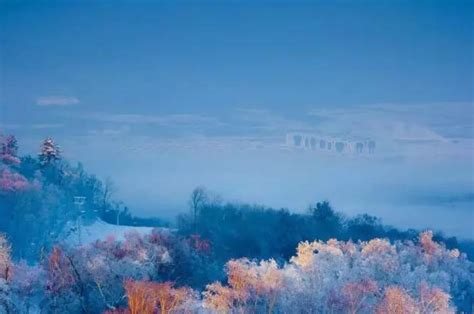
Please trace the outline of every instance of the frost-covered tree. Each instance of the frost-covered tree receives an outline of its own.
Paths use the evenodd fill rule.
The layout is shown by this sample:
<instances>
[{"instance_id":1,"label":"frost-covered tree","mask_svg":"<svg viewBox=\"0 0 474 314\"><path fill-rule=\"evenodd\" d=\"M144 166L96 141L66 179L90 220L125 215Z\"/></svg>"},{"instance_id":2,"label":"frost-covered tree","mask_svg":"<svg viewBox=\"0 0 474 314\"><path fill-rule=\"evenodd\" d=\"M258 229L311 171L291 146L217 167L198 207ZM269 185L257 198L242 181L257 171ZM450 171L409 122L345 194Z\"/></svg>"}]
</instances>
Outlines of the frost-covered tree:
<instances>
[{"instance_id":1,"label":"frost-covered tree","mask_svg":"<svg viewBox=\"0 0 474 314\"><path fill-rule=\"evenodd\" d=\"M2 171L0 168L0 193L9 193L23 191L27 190L30 186L29 182L25 177L20 174L13 171L5 167Z\"/></svg>"},{"instance_id":2,"label":"frost-covered tree","mask_svg":"<svg viewBox=\"0 0 474 314\"><path fill-rule=\"evenodd\" d=\"M20 163L20 159L18 157L18 147L16 138L13 135L5 136L0 135L0 159L4 164L13 165L17 165Z\"/></svg>"},{"instance_id":3,"label":"frost-covered tree","mask_svg":"<svg viewBox=\"0 0 474 314\"><path fill-rule=\"evenodd\" d=\"M129 280L125 282L125 288L128 301L128 309L131 314L144 314L165 313L186 312L190 312L193 306L193 301L196 296L195 292L191 289L186 287L177 288L173 287L173 283L169 282L157 283L159 282L139 281L135 281Z\"/></svg>"},{"instance_id":4,"label":"frost-covered tree","mask_svg":"<svg viewBox=\"0 0 474 314\"><path fill-rule=\"evenodd\" d=\"M232 260L227 263L226 268L228 287L223 286L219 281L206 286L206 290L203 294L204 298L203 304L205 308L219 312L225 312L230 310L234 310L248 312L265 312L272 313L277 299L283 288L283 273L274 260L262 261L260 263L252 262L244 258L245 259Z\"/></svg>"},{"instance_id":5,"label":"frost-covered tree","mask_svg":"<svg viewBox=\"0 0 474 314\"><path fill-rule=\"evenodd\" d=\"M134 232L126 234L124 240L118 241L112 236L100 241L80 247L72 247L64 246L52 250L46 269L48 287L47 302L49 308L67 308L69 312L80 311L83 307L92 312L113 311L125 307L128 294L133 295L131 308L134 308L135 301L145 288L153 292L152 296L157 299L154 308L161 308L165 309L187 307L195 307L195 294L192 290L172 286L169 282L175 282L180 285L185 281L191 282L192 271L201 265L199 255L204 253L193 248L188 240L166 231L155 230L149 234L143 235ZM133 282L128 287L122 284L129 281ZM141 296L147 300L151 296ZM132 291L137 288L136 294Z\"/></svg>"},{"instance_id":6,"label":"frost-covered tree","mask_svg":"<svg viewBox=\"0 0 474 314\"><path fill-rule=\"evenodd\" d=\"M31 266L24 261L21 261L13 265L12 270L12 279L10 284L12 296L12 301L17 311L21 313L28 313L37 311L39 306L38 302L44 297L42 283L44 283L44 271L38 264Z\"/></svg>"},{"instance_id":7,"label":"frost-covered tree","mask_svg":"<svg viewBox=\"0 0 474 314\"><path fill-rule=\"evenodd\" d=\"M277 300L271 308L284 313L299 313L303 312L322 313L326 312L359 313L373 312L388 313L451 313L456 305L461 311L469 311L474 291L473 264L457 250L447 250L443 244L433 241L431 232L422 232L418 242L398 242L392 243L384 239L376 239L366 242L355 243L335 240L307 242L300 243L295 256L284 267L272 266L272 289L258 289L259 284L269 282L262 274L262 265L245 259L232 260L227 263L227 286L218 282L208 285L204 294L203 307L218 312L260 312L264 307L255 307L262 301Z\"/></svg>"},{"instance_id":8,"label":"frost-covered tree","mask_svg":"<svg viewBox=\"0 0 474 314\"><path fill-rule=\"evenodd\" d=\"M376 313L410 313L433 314L445 314L456 313L450 304L450 295L435 287L430 287L421 282L418 296L412 297L408 292L408 291L398 286L390 286L385 289L383 298L377 306L376 309Z\"/></svg>"},{"instance_id":9,"label":"frost-covered tree","mask_svg":"<svg viewBox=\"0 0 474 314\"><path fill-rule=\"evenodd\" d=\"M407 293L407 291L400 287L394 286L390 286L385 289L384 295L383 299L377 307L376 313L380 314L391 313L416 313L417 311L415 300Z\"/></svg>"},{"instance_id":10,"label":"frost-covered tree","mask_svg":"<svg viewBox=\"0 0 474 314\"><path fill-rule=\"evenodd\" d=\"M71 262L62 248L55 246L48 258L46 268L47 281L45 287L46 295L49 301L48 306L49 311L56 312L62 308L67 309L71 309L77 303L78 297L75 288L78 283Z\"/></svg>"},{"instance_id":11,"label":"frost-covered tree","mask_svg":"<svg viewBox=\"0 0 474 314\"><path fill-rule=\"evenodd\" d=\"M10 245L6 239L4 235L0 234L0 306L2 306L5 312L9 312L11 307L10 292L10 288L9 283L11 276L11 257L10 255L11 249Z\"/></svg>"},{"instance_id":12,"label":"frost-covered tree","mask_svg":"<svg viewBox=\"0 0 474 314\"><path fill-rule=\"evenodd\" d=\"M50 164L60 159L61 153L59 146L55 144L55 143L52 138L46 138L43 142L40 149L39 158L40 161L43 166L46 165Z\"/></svg>"},{"instance_id":13,"label":"frost-covered tree","mask_svg":"<svg viewBox=\"0 0 474 314\"><path fill-rule=\"evenodd\" d=\"M203 266L195 261L195 254L205 254L193 247L192 242L168 232L154 230L151 234L143 235L135 233L128 234L122 242L111 237L82 247L55 246L42 266L43 270L23 264L12 264L9 254L9 246L6 241L2 242L4 267L10 269L0 280L0 300L3 307L8 310L24 308L17 300L30 300L28 304L36 304L35 310L65 312L150 313L304 313L452 313L456 310L469 312L473 294L473 265L460 251L447 249L444 245L433 240L431 231L421 233L418 241L393 242L383 239L373 239L367 242L352 243L338 240L301 242L295 255L289 262L279 266L274 260L255 261L246 258L230 260L225 267L227 278L225 283L218 281L207 285L200 298L198 292L184 286L194 271Z\"/></svg>"},{"instance_id":14,"label":"frost-covered tree","mask_svg":"<svg viewBox=\"0 0 474 314\"><path fill-rule=\"evenodd\" d=\"M12 265L11 258L11 247L6 238L3 234L0 234L0 279L7 280L9 280L11 273L11 263Z\"/></svg>"}]
</instances>

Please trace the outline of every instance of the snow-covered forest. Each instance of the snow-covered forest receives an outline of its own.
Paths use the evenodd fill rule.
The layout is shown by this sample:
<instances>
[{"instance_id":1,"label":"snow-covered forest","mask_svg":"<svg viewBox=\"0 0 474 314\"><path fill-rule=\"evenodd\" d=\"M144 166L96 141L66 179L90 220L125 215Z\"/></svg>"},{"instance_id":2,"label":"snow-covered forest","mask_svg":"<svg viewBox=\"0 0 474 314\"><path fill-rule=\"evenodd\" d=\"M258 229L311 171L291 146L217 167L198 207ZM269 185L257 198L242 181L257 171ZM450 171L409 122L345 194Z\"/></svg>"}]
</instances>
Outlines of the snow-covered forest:
<instances>
[{"instance_id":1,"label":"snow-covered forest","mask_svg":"<svg viewBox=\"0 0 474 314\"><path fill-rule=\"evenodd\" d=\"M435 234L431 231L401 230L383 224L375 217L364 215L349 217L333 210L328 202L318 202L304 214L295 214L285 209L276 210L262 206L226 203L201 186L190 194L189 213L180 215L176 221L166 225L159 219L142 219L132 216L124 205L112 197L112 185L86 173L81 165L73 166L63 159L58 145L50 138L43 140L37 156L19 156L15 136L1 136L0 197L0 311L7 313L370 313L446 313L471 311L474 293L474 265L467 254L472 258L472 243Z\"/></svg>"}]
</instances>

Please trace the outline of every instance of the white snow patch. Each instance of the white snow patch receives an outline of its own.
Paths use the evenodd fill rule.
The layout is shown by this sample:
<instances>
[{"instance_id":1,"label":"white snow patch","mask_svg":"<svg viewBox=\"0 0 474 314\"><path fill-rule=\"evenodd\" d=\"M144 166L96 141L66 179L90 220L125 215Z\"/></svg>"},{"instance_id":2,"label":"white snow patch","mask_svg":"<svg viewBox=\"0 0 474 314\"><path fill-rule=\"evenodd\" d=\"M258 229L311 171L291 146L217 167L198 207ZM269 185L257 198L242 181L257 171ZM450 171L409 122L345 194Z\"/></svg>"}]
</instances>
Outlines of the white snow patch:
<instances>
[{"instance_id":1,"label":"white snow patch","mask_svg":"<svg viewBox=\"0 0 474 314\"><path fill-rule=\"evenodd\" d=\"M105 240L109 236L113 236L115 239L120 241L125 239L125 234L133 232L137 232L141 235L149 234L154 228L152 227L143 227L125 226L109 224L101 220L99 220L88 226L81 226L81 228L73 227L69 233L65 238L65 242L72 245L80 245L89 244L94 242L98 240ZM157 229L166 231L170 231L170 228L156 228Z\"/></svg>"}]
</instances>

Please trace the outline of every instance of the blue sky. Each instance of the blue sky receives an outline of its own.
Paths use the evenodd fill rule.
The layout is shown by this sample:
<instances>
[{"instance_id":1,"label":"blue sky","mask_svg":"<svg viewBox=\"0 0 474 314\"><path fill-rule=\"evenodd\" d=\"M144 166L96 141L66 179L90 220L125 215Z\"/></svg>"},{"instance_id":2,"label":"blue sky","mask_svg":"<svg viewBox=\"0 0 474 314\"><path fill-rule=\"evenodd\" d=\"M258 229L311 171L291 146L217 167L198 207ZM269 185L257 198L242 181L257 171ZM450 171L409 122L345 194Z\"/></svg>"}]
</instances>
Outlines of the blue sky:
<instances>
[{"instance_id":1,"label":"blue sky","mask_svg":"<svg viewBox=\"0 0 474 314\"><path fill-rule=\"evenodd\" d=\"M115 112L129 112L132 106L137 113L225 113L236 106L268 108L287 114L317 106L351 105L373 103L397 103L463 101L472 101L472 1L408 1L314 2L214 2L193 3L173 2L148 2L112 3L33 1L2 1L2 102L7 103L6 118L17 118L16 108L29 109L37 97L53 95L76 97L81 101L81 110L101 110Z\"/></svg>"},{"instance_id":2,"label":"blue sky","mask_svg":"<svg viewBox=\"0 0 474 314\"><path fill-rule=\"evenodd\" d=\"M231 199L300 208L317 199L327 198L349 211L366 211L383 215L399 203L380 200L386 198L400 200L421 191L423 195L473 195L473 1L272 1L157 2L133 1L1 1L0 7L0 126L3 132L17 134L25 152L35 152L41 137L55 136L69 158L82 161L101 176L110 176L115 179L124 198L139 212L155 214L165 207L172 209L185 207L184 199L194 185L203 184ZM378 138L381 144L377 161L322 160L304 153L290 153L283 148L285 133L294 131L325 133L336 136L360 136ZM402 138L436 141L434 145L394 147L393 141ZM395 193L388 198L378 187L381 181ZM361 174L350 180L344 175L355 167ZM439 179L438 172L451 178L448 182ZM386 216L401 224L401 217Z\"/></svg>"}]
</instances>

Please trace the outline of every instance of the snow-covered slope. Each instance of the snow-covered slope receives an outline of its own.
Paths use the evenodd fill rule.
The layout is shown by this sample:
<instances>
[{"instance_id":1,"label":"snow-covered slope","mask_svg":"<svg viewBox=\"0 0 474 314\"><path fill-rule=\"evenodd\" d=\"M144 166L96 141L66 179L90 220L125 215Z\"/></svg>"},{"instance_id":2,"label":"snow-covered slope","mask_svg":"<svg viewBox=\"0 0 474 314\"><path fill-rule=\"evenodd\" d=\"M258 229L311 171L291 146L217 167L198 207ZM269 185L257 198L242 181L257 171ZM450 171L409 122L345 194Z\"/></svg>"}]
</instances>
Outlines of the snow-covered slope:
<instances>
[{"instance_id":1,"label":"snow-covered slope","mask_svg":"<svg viewBox=\"0 0 474 314\"><path fill-rule=\"evenodd\" d=\"M109 236L113 236L117 240L123 240L126 233L133 232L137 232L140 234L145 234L150 233L153 228L151 227L142 227L124 226L109 224L100 220L99 220L88 226L81 226L81 229L74 226L69 227L69 231L65 238L65 242L72 245L82 244L88 244L96 241L97 240L104 240ZM159 228L157 229L169 231L171 229L165 228Z\"/></svg>"}]
</instances>

